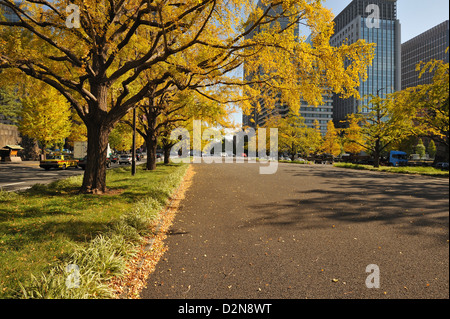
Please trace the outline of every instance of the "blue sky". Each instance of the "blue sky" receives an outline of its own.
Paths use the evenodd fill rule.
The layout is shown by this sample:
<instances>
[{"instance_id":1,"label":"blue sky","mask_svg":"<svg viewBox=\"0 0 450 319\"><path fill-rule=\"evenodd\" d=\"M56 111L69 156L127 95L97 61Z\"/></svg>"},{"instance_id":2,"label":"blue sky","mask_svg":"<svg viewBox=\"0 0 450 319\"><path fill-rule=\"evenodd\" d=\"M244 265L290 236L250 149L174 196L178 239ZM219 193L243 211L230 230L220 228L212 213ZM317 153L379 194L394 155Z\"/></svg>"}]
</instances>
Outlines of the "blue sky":
<instances>
[{"instance_id":1,"label":"blue sky","mask_svg":"<svg viewBox=\"0 0 450 319\"><path fill-rule=\"evenodd\" d=\"M403 43L437 25L449 19L449 0L397 0L397 9L398 19L400 20L402 33L402 43ZM333 11L334 15L338 15L352 0L324 0L323 5ZM242 123L242 114L239 112L234 115L234 119L237 124Z\"/></svg>"},{"instance_id":2,"label":"blue sky","mask_svg":"<svg viewBox=\"0 0 450 319\"><path fill-rule=\"evenodd\" d=\"M402 43L407 41L416 36L441 23L449 19L449 0L397 0L397 12L402 28ZM323 3L325 7L330 8L335 15L340 13L352 0L325 0Z\"/></svg>"}]
</instances>

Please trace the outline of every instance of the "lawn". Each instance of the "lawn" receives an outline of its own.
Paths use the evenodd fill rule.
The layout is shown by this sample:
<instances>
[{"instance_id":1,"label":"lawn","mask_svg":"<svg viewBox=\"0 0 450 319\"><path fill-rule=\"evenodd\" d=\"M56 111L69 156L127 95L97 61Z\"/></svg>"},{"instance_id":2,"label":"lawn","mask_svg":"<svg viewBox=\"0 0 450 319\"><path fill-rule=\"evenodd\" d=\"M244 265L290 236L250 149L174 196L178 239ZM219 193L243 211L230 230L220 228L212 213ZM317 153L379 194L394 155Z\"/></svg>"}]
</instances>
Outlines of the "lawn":
<instances>
[{"instance_id":1,"label":"lawn","mask_svg":"<svg viewBox=\"0 0 450 319\"><path fill-rule=\"evenodd\" d=\"M449 177L449 172L434 168L435 167L392 167L380 166L378 169L370 165L365 165L346 163L335 163L334 166L337 167L354 169L365 170L378 171L394 173L411 174L432 176L439 177Z\"/></svg>"},{"instance_id":2,"label":"lawn","mask_svg":"<svg viewBox=\"0 0 450 319\"><path fill-rule=\"evenodd\" d=\"M109 170L107 174L107 185L109 192L104 195L89 195L77 193L82 181L82 176L77 176L55 182L48 185L36 185L23 193L0 192L0 298L26 298L106 297L109 293L106 281L115 275L120 275L128 258L132 256L134 248L144 236L149 234L160 212L181 181L188 166L181 164L161 165L154 171L147 171L138 166L136 175L132 178L129 167ZM89 280L84 280L85 289L74 289L66 291L64 285L68 269L63 268L69 263L75 263L81 267L80 272Z\"/></svg>"}]
</instances>

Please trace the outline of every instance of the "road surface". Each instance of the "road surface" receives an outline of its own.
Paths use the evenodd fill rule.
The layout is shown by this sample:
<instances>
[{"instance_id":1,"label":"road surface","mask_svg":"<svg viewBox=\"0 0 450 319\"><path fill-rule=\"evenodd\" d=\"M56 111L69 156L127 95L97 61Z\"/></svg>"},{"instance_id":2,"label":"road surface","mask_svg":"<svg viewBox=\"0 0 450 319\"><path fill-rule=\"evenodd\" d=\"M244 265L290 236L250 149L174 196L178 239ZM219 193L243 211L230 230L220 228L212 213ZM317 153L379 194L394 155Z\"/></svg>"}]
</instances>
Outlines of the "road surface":
<instances>
[{"instance_id":1,"label":"road surface","mask_svg":"<svg viewBox=\"0 0 450 319\"><path fill-rule=\"evenodd\" d=\"M449 180L445 179L342 169L326 165L309 165L279 164L278 172L273 175L259 175L259 164L196 164L192 185L188 190L166 241L169 248L148 279L147 288L142 291L141 298L249 299L357 298L449 298L449 250L448 246L449 206ZM373 287L378 281L380 286L368 289L366 282Z\"/></svg>"},{"instance_id":2,"label":"road surface","mask_svg":"<svg viewBox=\"0 0 450 319\"><path fill-rule=\"evenodd\" d=\"M39 167L39 161L24 161L19 163L0 163L0 189L4 191L18 191L25 190L38 183L45 184L61 179L76 175L84 174L84 170L77 168L69 168L65 170L53 169L46 171ZM112 163L111 168L118 167L118 163ZM136 163L140 165L145 163L145 161L140 161Z\"/></svg>"},{"instance_id":3,"label":"road surface","mask_svg":"<svg viewBox=\"0 0 450 319\"><path fill-rule=\"evenodd\" d=\"M76 175L83 174L84 171L78 168L71 168L64 170L52 170L46 171L39 167L39 162L33 161L27 162L26 161L19 163L4 163L0 164L0 188L4 191L16 191L25 190L38 183L45 184L60 179Z\"/></svg>"}]
</instances>

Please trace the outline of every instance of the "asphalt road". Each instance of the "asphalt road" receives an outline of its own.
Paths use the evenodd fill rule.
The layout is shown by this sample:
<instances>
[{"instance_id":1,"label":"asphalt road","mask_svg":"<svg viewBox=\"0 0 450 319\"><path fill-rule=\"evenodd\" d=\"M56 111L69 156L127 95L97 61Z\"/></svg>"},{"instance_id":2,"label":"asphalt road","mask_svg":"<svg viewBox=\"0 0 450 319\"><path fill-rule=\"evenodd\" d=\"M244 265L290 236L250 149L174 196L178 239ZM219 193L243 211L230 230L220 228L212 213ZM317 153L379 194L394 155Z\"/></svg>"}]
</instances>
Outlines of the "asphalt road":
<instances>
[{"instance_id":1,"label":"asphalt road","mask_svg":"<svg viewBox=\"0 0 450 319\"><path fill-rule=\"evenodd\" d=\"M65 170L59 170L53 169L46 171L39 167L39 161L25 161L20 163L0 163L0 189L7 191L16 191L25 190L38 183L45 184L61 179L76 175L84 174L84 170L77 168L69 168ZM119 164L113 162L112 168L119 166ZM137 163L142 164L145 162L143 161Z\"/></svg>"},{"instance_id":2,"label":"asphalt road","mask_svg":"<svg viewBox=\"0 0 450 319\"><path fill-rule=\"evenodd\" d=\"M38 183L45 184L63 178L69 177L74 175L83 174L84 171L78 168L71 168L64 170L52 170L46 171L39 167L39 162L31 161L32 162L10 163L4 163L0 164L0 189L7 191L17 191L24 190L31 187L33 185Z\"/></svg>"},{"instance_id":3,"label":"asphalt road","mask_svg":"<svg viewBox=\"0 0 450 319\"><path fill-rule=\"evenodd\" d=\"M278 172L273 175L259 175L259 164L196 164L192 185L188 190L166 241L169 248L148 279L147 288L142 291L141 298L170 299L239 299L368 298L373 299L402 298L449 298L449 180L435 178L341 169L330 166L279 164ZM366 273L366 266L375 264L379 269L380 288L367 289L366 278L376 273Z\"/></svg>"}]
</instances>

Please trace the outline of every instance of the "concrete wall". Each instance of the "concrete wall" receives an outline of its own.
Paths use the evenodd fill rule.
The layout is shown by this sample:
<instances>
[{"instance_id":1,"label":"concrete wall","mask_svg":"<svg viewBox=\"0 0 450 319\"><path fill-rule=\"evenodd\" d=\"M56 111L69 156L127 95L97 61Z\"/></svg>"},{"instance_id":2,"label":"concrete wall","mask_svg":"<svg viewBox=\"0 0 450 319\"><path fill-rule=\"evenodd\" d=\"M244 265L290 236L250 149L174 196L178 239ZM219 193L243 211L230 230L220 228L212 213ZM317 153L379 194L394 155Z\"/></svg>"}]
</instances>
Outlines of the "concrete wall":
<instances>
[{"instance_id":1,"label":"concrete wall","mask_svg":"<svg viewBox=\"0 0 450 319\"><path fill-rule=\"evenodd\" d=\"M10 125L0 124L0 148L1 148L7 145L17 145L21 142L21 138L19 136L19 132L16 126Z\"/></svg>"}]
</instances>

